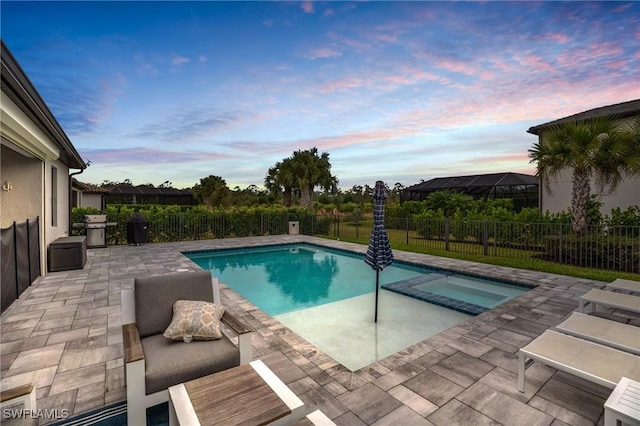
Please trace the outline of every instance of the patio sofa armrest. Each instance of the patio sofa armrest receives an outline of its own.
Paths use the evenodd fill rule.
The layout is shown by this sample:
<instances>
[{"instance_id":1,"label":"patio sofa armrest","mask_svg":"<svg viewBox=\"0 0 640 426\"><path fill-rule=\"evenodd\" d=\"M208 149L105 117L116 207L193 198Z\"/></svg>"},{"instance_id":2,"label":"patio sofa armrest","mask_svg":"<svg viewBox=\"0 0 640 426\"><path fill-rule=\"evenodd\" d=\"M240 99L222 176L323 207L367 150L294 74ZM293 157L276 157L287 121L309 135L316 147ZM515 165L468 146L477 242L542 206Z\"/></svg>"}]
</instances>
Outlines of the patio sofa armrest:
<instances>
[{"instance_id":1,"label":"patio sofa armrest","mask_svg":"<svg viewBox=\"0 0 640 426\"><path fill-rule=\"evenodd\" d=\"M227 311L225 311L220 321L225 324L232 332L238 336L238 346L240 353L240 364L243 365L252 361L252 349L251 338L253 330L249 326L247 323L236 316Z\"/></svg>"},{"instance_id":2,"label":"patio sofa armrest","mask_svg":"<svg viewBox=\"0 0 640 426\"><path fill-rule=\"evenodd\" d=\"M144 359L144 354L140 338L137 327L135 323L122 324L123 334L124 360L126 364Z\"/></svg>"},{"instance_id":3,"label":"patio sofa armrest","mask_svg":"<svg viewBox=\"0 0 640 426\"><path fill-rule=\"evenodd\" d=\"M227 311L225 311L221 319L222 322L238 336L243 334L252 332L252 330L245 321L241 320L236 316Z\"/></svg>"}]
</instances>

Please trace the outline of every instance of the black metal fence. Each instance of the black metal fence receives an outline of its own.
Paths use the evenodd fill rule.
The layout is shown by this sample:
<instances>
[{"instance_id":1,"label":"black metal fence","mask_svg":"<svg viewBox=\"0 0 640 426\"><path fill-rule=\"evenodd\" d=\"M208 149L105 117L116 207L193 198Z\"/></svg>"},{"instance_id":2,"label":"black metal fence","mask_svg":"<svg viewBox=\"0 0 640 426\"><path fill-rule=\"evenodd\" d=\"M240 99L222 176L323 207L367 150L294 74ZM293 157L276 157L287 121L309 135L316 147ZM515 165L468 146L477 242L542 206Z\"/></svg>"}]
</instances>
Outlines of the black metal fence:
<instances>
[{"instance_id":1,"label":"black metal fence","mask_svg":"<svg viewBox=\"0 0 640 426\"><path fill-rule=\"evenodd\" d=\"M446 219L438 220L416 220L408 217L407 219L387 219L385 224L392 244L417 247L437 251L446 251L467 254L527 259L537 259L557 263L625 272L640 273L640 226L589 226L586 233L578 236L573 232L570 224L501 222L495 221L466 221ZM373 226L373 222L369 220L354 221L335 216L333 220L330 237L366 241Z\"/></svg>"},{"instance_id":2,"label":"black metal fence","mask_svg":"<svg viewBox=\"0 0 640 426\"><path fill-rule=\"evenodd\" d=\"M248 213L210 214L152 214L146 213L145 217L147 221L146 242L151 243L241 237L252 236L281 235L289 233L290 222L296 222L298 233L308 235L325 235L329 233L330 219L319 220L314 214L304 215L293 215L286 213ZM107 226L106 231L107 245L113 245L127 244L127 225L130 215L110 215L107 219L114 226ZM73 235L84 235L85 231L84 227L77 227L72 230Z\"/></svg>"},{"instance_id":3,"label":"black metal fence","mask_svg":"<svg viewBox=\"0 0 640 426\"><path fill-rule=\"evenodd\" d=\"M41 274L40 263L40 257L39 216L33 221L27 221L19 224L15 222L11 226L0 231L1 246L0 257L1 277L2 281L1 292L1 312L5 311Z\"/></svg>"},{"instance_id":4,"label":"black metal fence","mask_svg":"<svg viewBox=\"0 0 640 426\"><path fill-rule=\"evenodd\" d=\"M495 221L470 221L443 219L426 220L387 218L386 226L392 246L400 248L416 247L435 252L444 251L467 254L538 260L543 261L624 272L640 273L640 226L589 226L585 234L576 237L570 224L503 222ZM299 234L322 236L353 240L366 244L373 225L373 220L355 220L339 216L325 216L312 214L295 216L285 213L235 213L224 214L158 214L148 215L147 242L162 242L288 234L290 221L297 221ZM117 224L107 228L107 244L127 244L126 226L128 217L108 217L109 221ZM79 229L74 233L81 235L85 230Z\"/></svg>"}]
</instances>

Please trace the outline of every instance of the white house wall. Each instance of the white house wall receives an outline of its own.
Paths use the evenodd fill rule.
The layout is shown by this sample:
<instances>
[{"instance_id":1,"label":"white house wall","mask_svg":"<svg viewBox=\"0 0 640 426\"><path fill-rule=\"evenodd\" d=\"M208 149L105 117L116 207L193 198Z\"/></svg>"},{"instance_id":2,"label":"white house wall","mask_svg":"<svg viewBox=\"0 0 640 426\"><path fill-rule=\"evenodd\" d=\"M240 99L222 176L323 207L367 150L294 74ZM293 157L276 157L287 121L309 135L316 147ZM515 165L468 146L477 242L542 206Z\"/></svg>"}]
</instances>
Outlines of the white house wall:
<instances>
[{"instance_id":1,"label":"white house wall","mask_svg":"<svg viewBox=\"0 0 640 426\"><path fill-rule=\"evenodd\" d=\"M84 193L83 192L80 205L83 207L96 208L94 209L102 210L103 208L102 204L103 196L102 194Z\"/></svg>"},{"instance_id":2,"label":"white house wall","mask_svg":"<svg viewBox=\"0 0 640 426\"><path fill-rule=\"evenodd\" d=\"M561 173L557 180L551 182L552 193L547 193L547 185L541 184L540 205L542 212L548 211L554 213L565 211L569 209L571 205L571 194L572 190L571 171ZM617 187L615 191L607 195L600 195L597 199L602 203L601 210L602 214L610 215L613 208L619 208L625 210L632 206L640 206L640 178L626 178L622 184ZM598 193L598 189L593 181L591 190L592 194Z\"/></svg>"},{"instance_id":3,"label":"white house wall","mask_svg":"<svg viewBox=\"0 0 640 426\"><path fill-rule=\"evenodd\" d=\"M41 247L42 271L47 271L46 259L47 247L58 238L68 235L69 221L69 168L59 160L60 150L17 106L17 105L2 92L1 105L2 120L0 128L2 140L0 184L10 181L13 188L9 191L0 190L1 195L0 204L0 220L4 229L15 221L21 223L39 216L41 220ZM57 225L52 225L52 205L51 172L52 166L57 168Z\"/></svg>"},{"instance_id":4,"label":"white house wall","mask_svg":"<svg viewBox=\"0 0 640 426\"><path fill-rule=\"evenodd\" d=\"M568 170L559 175L558 178L550 181L551 193L547 192L547 187L543 182L540 187L540 207L542 212L548 211L554 213L565 211L569 209L571 205L572 177L572 172ZM599 196L598 200L603 203L600 210L602 214L610 215L612 209L618 207L624 210L632 206L640 206L640 177L635 178L626 178L611 194ZM636 117L623 119L622 125L630 125ZM592 194L598 193L598 188L593 181L590 189Z\"/></svg>"},{"instance_id":5,"label":"white house wall","mask_svg":"<svg viewBox=\"0 0 640 426\"><path fill-rule=\"evenodd\" d=\"M58 238L68 236L69 222L69 171L68 166L57 160L55 161L47 161L45 164L45 182L44 186L45 198L45 210L47 219L45 223L45 243L47 247L52 242ZM57 169L57 206L56 210L57 216L57 224L53 226L52 221L53 214L51 182L51 172L53 166Z\"/></svg>"},{"instance_id":6,"label":"white house wall","mask_svg":"<svg viewBox=\"0 0 640 426\"><path fill-rule=\"evenodd\" d=\"M13 222L22 223L28 219L32 221L37 217L44 218L43 202L43 163L40 159L26 157L3 145L0 154L0 182L4 187L0 192L0 227L4 229L11 226Z\"/></svg>"}]
</instances>

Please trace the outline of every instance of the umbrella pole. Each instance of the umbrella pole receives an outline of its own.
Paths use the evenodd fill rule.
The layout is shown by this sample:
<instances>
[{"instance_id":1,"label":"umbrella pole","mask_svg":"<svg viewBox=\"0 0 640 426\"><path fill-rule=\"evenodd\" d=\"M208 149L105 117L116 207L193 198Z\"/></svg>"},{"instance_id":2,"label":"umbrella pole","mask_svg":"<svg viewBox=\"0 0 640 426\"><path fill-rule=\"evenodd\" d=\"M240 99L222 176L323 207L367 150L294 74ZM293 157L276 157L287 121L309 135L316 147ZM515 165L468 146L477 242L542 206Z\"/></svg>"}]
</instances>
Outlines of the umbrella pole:
<instances>
[{"instance_id":1,"label":"umbrella pole","mask_svg":"<svg viewBox=\"0 0 640 426\"><path fill-rule=\"evenodd\" d=\"M379 282L379 271L380 270L376 269L376 286L375 303L375 307L374 322L377 323L378 313L378 302Z\"/></svg>"}]
</instances>

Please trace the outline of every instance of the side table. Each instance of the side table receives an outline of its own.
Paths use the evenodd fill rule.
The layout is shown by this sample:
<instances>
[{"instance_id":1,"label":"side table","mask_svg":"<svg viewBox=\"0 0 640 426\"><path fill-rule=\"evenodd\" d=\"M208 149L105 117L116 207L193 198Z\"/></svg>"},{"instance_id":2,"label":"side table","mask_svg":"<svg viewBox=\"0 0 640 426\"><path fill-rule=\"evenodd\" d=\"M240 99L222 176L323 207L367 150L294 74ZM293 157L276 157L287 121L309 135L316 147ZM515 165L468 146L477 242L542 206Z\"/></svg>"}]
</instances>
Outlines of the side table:
<instances>
[{"instance_id":1,"label":"side table","mask_svg":"<svg viewBox=\"0 0 640 426\"><path fill-rule=\"evenodd\" d=\"M177 385L169 387L169 416L170 426L178 425L191 426L213 426L242 424L247 426L268 424L277 425L287 425L302 419L306 413L304 404L261 360L256 361Z\"/></svg>"},{"instance_id":2,"label":"side table","mask_svg":"<svg viewBox=\"0 0 640 426\"><path fill-rule=\"evenodd\" d=\"M640 383L625 377L623 377L613 391L607 400L604 405L604 426L617 426L619 421L624 425L640 426Z\"/></svg>"}]
</instances>

